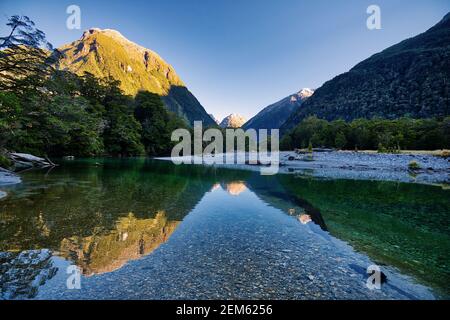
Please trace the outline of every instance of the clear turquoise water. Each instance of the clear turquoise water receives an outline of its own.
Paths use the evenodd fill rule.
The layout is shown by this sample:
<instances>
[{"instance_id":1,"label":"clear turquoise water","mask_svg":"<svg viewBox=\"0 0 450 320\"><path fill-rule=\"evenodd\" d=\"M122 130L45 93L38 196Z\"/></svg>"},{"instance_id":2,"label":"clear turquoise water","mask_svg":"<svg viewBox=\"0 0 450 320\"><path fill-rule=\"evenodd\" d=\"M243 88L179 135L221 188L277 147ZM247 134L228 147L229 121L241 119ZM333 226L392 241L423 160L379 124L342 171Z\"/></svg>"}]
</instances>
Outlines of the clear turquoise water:
<instances>
[{"instance_id":1,"label":"clear turquoise water","mask_svg":"<svg viewBox=\"0 0 450 320\"><path fill-rule=\"evenodd\" d=\"M175 166L168 162L139 159L91 159L65 162L51 171L31 171L23 174L23 184L2 188L9 196L0 201L0 252L10 252L8 257L0 258L0 282L3 298L90 299L94 298L191 299L232 298L329 299L384 299L445 298L449 296L450 238L450 190L435 186L387 182L304 179L292 175L260 176L258 172L240 171L198 166ZM379 291L371 291L365 286L367 266L376 262L388 276L388 281ZM52 255L48 263L11 262L21 251L49 249ZM70 263L82 268L82 290L66 289L66 268ZM45 274L46 281L36 281L36 274ZM44 270L55 270L50 275ZM20 267L27 272L17 272Z\"/></svg>"}]
</instances>

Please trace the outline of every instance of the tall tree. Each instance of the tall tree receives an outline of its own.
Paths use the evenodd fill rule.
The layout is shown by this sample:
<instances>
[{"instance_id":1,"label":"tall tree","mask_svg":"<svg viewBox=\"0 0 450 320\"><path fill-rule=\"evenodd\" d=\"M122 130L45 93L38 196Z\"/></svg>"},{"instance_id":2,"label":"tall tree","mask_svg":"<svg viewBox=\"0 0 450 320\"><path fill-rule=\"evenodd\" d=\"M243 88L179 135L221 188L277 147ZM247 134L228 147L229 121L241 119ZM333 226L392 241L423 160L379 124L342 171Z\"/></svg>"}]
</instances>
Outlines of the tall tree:
<instances>
[{"instance_id":1,"label":"tall tree","mask_svg":"<svg viewBox=\"0 0 450 320\"><path fill-rule=\"evenodd\" d=\"M11 30L5 35L0 37L0 90L13 90L16 92L23 90L28 87L38 87L49 73L52 71L51 61L57 54L51 54L52 46L46 39L44 32L36 28L34 22L27 16L12 15L8 20L7 25Z\"/></svg>"},{"instance_id":2,"label":"tall tree","mask_svg":"<svg viewBox=\"0 0 450 320\"><path fill-rule=\"evenodd\" d=\"M172 131L178 128L187 128L187 125L173 113L167 111L158 95L145 91L140 91L135 98L135 107L134 116L140 123L142 127L142 141L145 147L147 154L152 156L157 155L168 155L173 146L171 139L171 135Z\"/></svg>"}]
</instances>

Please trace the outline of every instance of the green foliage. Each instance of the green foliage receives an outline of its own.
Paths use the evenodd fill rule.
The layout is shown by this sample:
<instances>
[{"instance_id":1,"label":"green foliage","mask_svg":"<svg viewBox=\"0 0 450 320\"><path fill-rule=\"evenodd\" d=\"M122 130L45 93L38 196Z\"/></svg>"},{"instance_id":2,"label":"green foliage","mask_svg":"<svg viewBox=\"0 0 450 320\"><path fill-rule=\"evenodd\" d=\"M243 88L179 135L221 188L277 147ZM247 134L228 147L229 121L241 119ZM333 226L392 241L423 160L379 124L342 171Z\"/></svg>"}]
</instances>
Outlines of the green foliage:
<instances>
[{"instance_id":1,"label":"green foliage","mask_svg":"<svg viewBox=\"0 0 450 320\"><path fill-rule=\"evenodd\" d=\"M26 94L17 94L13 92L4 92L0 94L0 146L12 150L54 156L72 155L77 156L92 156L104 154L118 156L153 155L168 155L172 147L171 132L177 128L187 128L186 123L165 109L159 96L146 92L139 93L135 99L123 94L119 87L120 83L112 78L98 79L91 74L86 74L81 77L66 71L55 71L44 83L45 90L27 90Z\"/></svg>"},{"instance_id":2,"label":"green foliage","mask_svg":"<svg viewBox=\"0 0 450 320\"><path fill-rule=\"evenodd\" d=\"M167 112L159 96L149 92L139 92L135 99L135 106L134 113L135 117L140 123L142 127L142 141L145 147L146 153L149 155L168 155L173 146L171 139L171 132L177 128L187 128L187 125L173 113Z\"/></svg>"},{"instance_id":3,"label":"green foliage","mask_svg":"<svg viewBox=\"0 0 450 320\"><path fill-rule=\"evenodd\" d=\"M387 151L387 149L382 145L384 144L380 143L378 145L377 152L380 153L386 153Z\"/></svg>"},{"instance_id":4,"label":"green foliage","mask_svg":"<svg viewBox=\"0 0 450 320\"><path fill-rule=\"evenodd\" d=\"M376 119L357 119L350 122L345 122L341 120L337 120L329 122L314 116L305 119L296 127L292 130L284 135L281 144L281 150L291 150L295 148L305 148L311 142L314 146L353 150L357 149L362 150L377 150L380 152L390 152L394 153L398 152L402 149L419 150L427 150L446 149L450 148L450 117L443 118L421 119L402 118L394 120Z\"/></svg>"},{"instance_id":5,"label":"green foliage","mask_svg":"<svg viewBox=\"0 0 450 320\"><path fill-rule=\"evenodd\" d=\"M34 88L42 83L53 69L51 63L53 60L49 50L53 47L45 38L45 33L36 28L33 21L26 16L22 16L14 15L9 18L6 25L11 29L5 36L0 36L0 90L15 90L15 92L23 91L29 88Z\"/></svg>"},{"instance_id":6,"label":"green foliage","mask_svg":"<svg viewBox=\"0 0 450 320\"><path fill-rule=\"evenodd\" d=\"M335 146L339 149L343 149L345 146L347 142L347 140L344 134L345 133L339 132L336 134L335 141Z\"/></svg>"},{"instance_id":7,"label":"green foliage","mask_svg":"<svg viewBox=\"0 0 450 320\"><path fill-rule=\"evenodd\" d=\"M0 167L3 168L8 169L12 164L11 160L4 155L2 154L0 154Z\"/></svg>"},{"instance_id":8,"label":"green foliage","mask_svg":"<svg viewBox=\"0 0 450 320\"><path fill-rule=\"evenodd\" d=\"M106 127L104 134L104 141L107 153L116 156L123 156L144 155L144 148L140 140L141 136L141 127L139 123L127 109L127 105L113 104L107 107Z\"/></svg>"},{"instance_id":9,"label":"green foliage","mask_svg":"<svg viewBox=\"0 0 450 320\"><path fill-rule=\"evenodd\" d=\"M335 77L316 90L314 94L293 112L281 128L281 132L286 132L294 127L307 117L313 115L329 121L340 119L350 121L360 118L377 118L394 119L402 117L423 118L444 117L450 115L449 103L450 81L450 51L448 47L450 36L450 21L447 17L432 28L417 36L401 42L359 63L349 71Z\"/></svg>"},{"instance_id":10,"label":"green foliage","mask_svg":"<svg viewBox=\"0 0 450 320\"><path fill-rule=\"evenodd\" d=\"M409 169L414 171L415 170L420 170L421 168L420 164L416 161L412 160L414 161L411 161L408 165L408 167Z\"/></svg>"},{"instance_id":11,"label":"green foliage","mask_svg":"<svg viewBox=\"0 0 450 320\"><path fill-rule=\"evenodd\" d=\"M60 155L91 156L99 154L103 152L103 142L98 129L102 120L87 111L89 107L87 101L81 97L55 96L50 103L49 108L50 112L46 121L47 131L52 134L47 138L47 153L50 154Z\"/></svg>"},{"instance_id":12,"label":"green foliage","mask_svg":"<svg viewBox=\"0 0 450 320\"><path fill-rule=\"evenodd\" d=\"M45 34L34 27L34 23L27 17L12 16L7 24L11 29L9 35L0 38L0 82L0 86L3 90L0 94L0 149L27 152L39 155L62 156L66 155L83 156L92 156L105 154L117 156L130 156L146 154L155 155L167 154L173 145L170 140L172 130L179 127L186 127L185 123L164 108L159 96L143 92L133 99L122 92L120 82L110 77L98 78L89 72L80 76L68 71L58 71L49 66L50 53L43 50L42 46L51 47L45 39ZM100 50L106 54L112 54L114 47L108 48L108 42L104 39ZM1 163L7 165L6 161L2 158ZM118 54L126 54L119 50Z\"/></svg>"},{"instance_id":13,"label":"green foliage","mask_svg":"<svg viewBox=\"0 0 450 320\"><path fill-rule=\"evenodd\" d=\"M280 150L294 150L293 143L291 135L287 134L281 138L280 145Z\"/></svg>"},{"instance_id":14,"label":"green foliage","mask_svg":"<svg viewBox=\"0 0 450 320\"><path fill-rule=\"evenodd\" d=\"M10 139L15 130L19 125L19 119L21 115L21 109L20 102L18 98L14 93L6 92L0 92L0 147L6 144Z\"/></svg>"}]
</instances>

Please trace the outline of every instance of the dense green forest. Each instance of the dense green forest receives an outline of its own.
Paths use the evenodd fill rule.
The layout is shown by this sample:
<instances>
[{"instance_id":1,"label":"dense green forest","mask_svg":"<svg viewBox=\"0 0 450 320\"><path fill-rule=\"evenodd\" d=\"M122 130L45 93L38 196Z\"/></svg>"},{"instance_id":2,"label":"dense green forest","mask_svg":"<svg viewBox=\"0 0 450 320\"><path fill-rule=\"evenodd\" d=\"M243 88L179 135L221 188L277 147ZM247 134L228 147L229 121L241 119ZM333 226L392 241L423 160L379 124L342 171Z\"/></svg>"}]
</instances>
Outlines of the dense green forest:
<instances>
[{"instance_id":1,"label":"dense green forest","mask_svg":"<svg viewBox=\"0 0 450 320\"><path fill-rule=\"evenodd\" d=\"M116 156L151 155L162 155L169 154L172 147L170 139L171 133L175 128L188 127L186 123L165 108L159 96L148 92L139 92L135 97L127 96L119 89L120 83L112 78L97 78L89 73L79 76L67 71L58 70L53 67L58 54L45 39L45 34L36 28L33 22L28 17L12 16L7 24L11 29L10 33L0 39L0 149L12 151L33 153L37 155L60 156L68 155L79 156L110 155Z\"/></svg>"},{"instance_id":2,"label":"dense green forest","mask_svg":"<svg viewBox=\"0 0 450 320\"><path fill-rule=\"evenodd\" d=\"M148 92L140 92L134 97L126 95L120 88L120 82L111 77L99 78L88 72L81 76L54 67L60 53L51 47L44 35L27 16L12 16L7 24L11 31L5 36L0 37L0 154L6 150L58 157L68 155L83 157L100 155L123 156L148 155L169 155L174 143L170 139L172 131L177 128L188 128L189 124L165 108L159 95ZM402 149L433 149L450 148L450 118L419 119L403 118L395 120L368 119L357 119L350 122L335 120L331 122L313 117L308 117L283 137L281 144L283 151L310 146L346 149L377 149L381 151L396 151Z\"/></svg>"},{"instance_id":3,"label":"dense green forest","mask_svg":"<svg viewBox=\"0 0 450 320\"><path fill-rule=\"evenodd\" d=\"M440 22L425 32L414 37L405 40L378 53L359 63L347 72L337 76L323 84L301 107L296 109L280 129L283 134L292 129L308 116L315 115L321 119L331 121L341 119L351 121L360 118L374 118L395 119L406 116L413 118L422 118L445 117L450 115L450 12Z\"/></svg>"},{"instance_id":4,"label":"dense green forest","mask_svg":"<svg viewBox=\"0 0 450 320\"><path fill-rule=\"evenodd\" d=\"M433 150L445 148L446 149L450 148L450 117L439 119L420 119L402 118L394 120L378 119L357 119L347 123L343 120L327 121L313 116L305 119L291 131L284 135L280 143L281 150L292 150L295 148L305 148L311 145L315 147L324 147L353 150L357 149L364 150L378 150L384 152L394 152L402 149L409 150Z\"/></svg>"}]
</instances>

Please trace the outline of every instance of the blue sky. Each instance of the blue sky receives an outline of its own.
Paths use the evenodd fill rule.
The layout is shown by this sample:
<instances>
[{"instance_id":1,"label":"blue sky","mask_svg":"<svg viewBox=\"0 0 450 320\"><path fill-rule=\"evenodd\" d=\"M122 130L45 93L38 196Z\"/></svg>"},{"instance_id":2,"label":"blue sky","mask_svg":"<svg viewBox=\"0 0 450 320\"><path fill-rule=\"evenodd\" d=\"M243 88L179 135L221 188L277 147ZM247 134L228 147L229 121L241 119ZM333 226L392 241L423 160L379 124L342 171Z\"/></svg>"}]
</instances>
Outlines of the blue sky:
<instances>
[{"instance_id":1,"label":"blue sky","mask_svg":"<svg viewBox=\"0 0 450 320\"><path fill-rule=\"evenodd\" d=\"M388 0L333 0L215 0L105 1L44 1L0 0L0 34L6 33L4 24L8 16L14 14L24 14L30 16L56 47L79 38L83 30L93 27L116 29L132 41L158 52L168 63L172 64L179 75L207 110L220 119L231 113L239 113L249 118L266 106L304 87L316 88L335 76L348 70L357 63L375 53L406 38L419 34L438 22L450 9L450 0L412 0L408 1ZM71 4L80 6L82 15L81 30L66 30L66 7ZM381 7L382 30L370 30L366 29L367 7L373 3Z\"/></svg>"}]
</instances>

